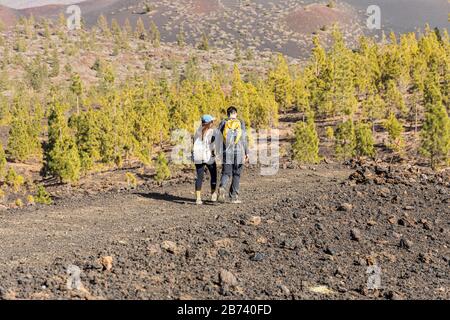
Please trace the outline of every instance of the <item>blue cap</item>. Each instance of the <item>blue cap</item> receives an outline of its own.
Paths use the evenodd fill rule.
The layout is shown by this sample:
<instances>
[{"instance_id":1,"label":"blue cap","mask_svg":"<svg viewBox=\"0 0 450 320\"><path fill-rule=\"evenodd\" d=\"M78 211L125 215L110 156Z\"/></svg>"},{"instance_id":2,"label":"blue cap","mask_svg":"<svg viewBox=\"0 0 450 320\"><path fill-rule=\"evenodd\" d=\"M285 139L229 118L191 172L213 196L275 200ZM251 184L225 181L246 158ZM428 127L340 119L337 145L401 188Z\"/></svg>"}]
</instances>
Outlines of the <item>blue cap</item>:
<instances>
[{"instance_id":1,"label":"blue cap","mask_svg":"<svg viewBox=\"0 0 450 320\"><path fill-rule=\"evenodd\" d=\"M203 124L206 124L211 122L215 120L215 118L213 116L209 115L203 115L201 119Z\"/></svg>"}]
</instances>

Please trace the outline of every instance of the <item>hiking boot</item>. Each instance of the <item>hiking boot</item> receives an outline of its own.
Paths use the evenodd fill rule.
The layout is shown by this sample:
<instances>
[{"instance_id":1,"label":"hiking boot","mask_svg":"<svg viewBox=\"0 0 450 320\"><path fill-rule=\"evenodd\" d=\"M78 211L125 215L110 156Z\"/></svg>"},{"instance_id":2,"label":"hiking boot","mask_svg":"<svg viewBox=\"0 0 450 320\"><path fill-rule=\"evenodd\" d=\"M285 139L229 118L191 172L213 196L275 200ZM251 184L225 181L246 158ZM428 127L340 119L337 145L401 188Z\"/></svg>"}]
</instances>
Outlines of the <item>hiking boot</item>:
<instances>
[{"instance_id":1,"label":"hiking boot","mask_svg":"<svg viewBox=\"0 0 450 320\"><path fill-rule=\"evenodd\" d=\"M225 202L225 196L226 192L224 188L220 188L219 191L218 197L218 201L223 202Z\"/></svg>"},{"instance_id":2,"label":"hiking boot","mask_svg":"<svg viewBox=\"0 0 450 320\"><path fill-rule=\"evenodd\" d=\"M196 191L196 204L198 205L202 205L203 203L202 199L201 198L201 193L200 191Z\"/></svg>"},{"instance_id":3,"label":"hiking boot","mask_svg":"<svg viewBox=\"0 0 450 320\"><path fill-rule=\"evenodd\" d=\"M218 198L217 192L214 192L211 196L211 202L217 202Z\"/></svg>"}]
</instances>

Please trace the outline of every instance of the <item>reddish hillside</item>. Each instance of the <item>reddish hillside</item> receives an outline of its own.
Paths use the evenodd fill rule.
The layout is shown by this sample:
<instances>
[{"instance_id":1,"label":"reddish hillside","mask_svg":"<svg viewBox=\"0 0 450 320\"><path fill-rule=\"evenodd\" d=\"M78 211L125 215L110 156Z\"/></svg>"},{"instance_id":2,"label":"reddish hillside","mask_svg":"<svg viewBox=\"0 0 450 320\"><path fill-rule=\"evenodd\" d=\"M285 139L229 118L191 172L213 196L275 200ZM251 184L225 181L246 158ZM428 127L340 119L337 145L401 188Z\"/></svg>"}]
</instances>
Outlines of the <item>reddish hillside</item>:
<instances>
[{"instance_id":1,"label":"reddish hillside","mask_svg":"<svg viewBox=\"0 0 450 320\"><path fill-rule=\"evenodd\" d=\"M21 10L20 9L20 13L24 15L28 15L32 14L35 16L51 16L57 14L58 14L63 11L66 7L67 6L57 5L47 5L43 6L35 7Z\"/></svg>"},{"instance_id":2,"label":"reddish hillside","mask_svg":"<svg viewBox=\"0 0 450 320\"><path fill-rule=\"evenodd\" d=\"M4 6L0 5L0 21L3 25L8 27L9 26L13 25L16 20L17 14L15 10Z\"/></svg>"},{"instance_id":3,"label":"reddish hillside","mask_svg":"<svg viewBox=\"0 0 450 320\"><path fill-rule=\"evenodd\" d=\"M322 4L313 4L308 6L299 8L288 15L286 21L289 27L294 31L299 33L308 34L317 31L324 26L329 27L336 23L342 25L349 23L351 17L350 14L343 9L337 8L331 8Z\"/></svg>"}]
</instances>

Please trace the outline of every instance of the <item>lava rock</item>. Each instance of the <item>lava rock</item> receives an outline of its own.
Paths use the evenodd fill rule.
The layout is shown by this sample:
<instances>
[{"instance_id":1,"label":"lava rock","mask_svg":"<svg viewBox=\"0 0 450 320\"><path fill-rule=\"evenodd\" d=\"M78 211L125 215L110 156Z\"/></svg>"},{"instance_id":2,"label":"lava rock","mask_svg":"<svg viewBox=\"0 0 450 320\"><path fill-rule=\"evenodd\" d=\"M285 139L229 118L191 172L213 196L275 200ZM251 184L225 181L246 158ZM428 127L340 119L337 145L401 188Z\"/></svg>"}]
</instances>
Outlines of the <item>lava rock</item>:
<instances>
[{"instance_id":1,"label":"lava rock","mask_svg":"<svg viewBox=\"0 0 450 320\"><path fill-rule=\"evenodd\" d=\"M111 271L113 266L113 258L110 256L105 256L100 259L101 266L102 265L104 270L109 271Z\"/></svg>"},{"instance_id":2,"label":"lava rock","mask_svg":"<svg viewBox=\"0 0 450 320\"><path fill-rule=\"evenodd\" d=\"M353 228L350 232L351 239L358 242L362 239L362 237L361 233L359 229Z\"/></svg>"},{"instance_id":3,"label":"lava rock","mask_svg":"<svg viewBox=\"0 0 450 320\"><path fill-rule=\"evenodd\" d=\"M413 244L412 241L408 240L404 238L401 238L399 243L399 247L405 249L409 250L409 248L410 250Z\"/></svg>"},{"instance_id":4,"label":"lava rock","mask_svg":"<svg viewBox=\"0 0 450 320\"><path fill-rule=\"evenodd\" d=\"M231 272L227 270L223 269L221 269L219 273L219 278L220 284L222 287L233 287L237 286L238 282L237 277Z\"/></svg>"},{"instance_id":5,"label":"lava rock","mask_svg":"<svg viewBox=\"0 0 450 320\"><path fill-rule=\"evenodd\" d=\"M260 225L262 221L260 216L253 216L247 221L249 225L258 226Z\"/></svg>"},{"instance_id":6,"label":"lava rock","mask_svg":"<svg viewBox=\"0 0 450 320\"><path fill-rule=\"evenodd\" d=\"M344 212L348 212L352 210L353 209L353 205L348 203L344 203L342 204L338 207L338 211Z\"/></svg>"},{"instance_id":7,"label":"lava rock","mask_svg":"<svg viewBox=\"0 0 450 320\"><path fill-rule=\"evenodd\" d=\"M266 256L262 253L258 252L256 252L251 258L250 260L256 262L262 261L265 257Z\"/></svg>"},{"instance_id":8,"label":"lava rock","mask_svg":"<svg viewBox=\"0 0 450 320\"><path fill-rule=\"evenodd\" d=\"M179 249L176 243L171 241L164 241L161 246L161 248L168 252L172 254L177 254L179 251Z\"/></svg>"}]
</instances>

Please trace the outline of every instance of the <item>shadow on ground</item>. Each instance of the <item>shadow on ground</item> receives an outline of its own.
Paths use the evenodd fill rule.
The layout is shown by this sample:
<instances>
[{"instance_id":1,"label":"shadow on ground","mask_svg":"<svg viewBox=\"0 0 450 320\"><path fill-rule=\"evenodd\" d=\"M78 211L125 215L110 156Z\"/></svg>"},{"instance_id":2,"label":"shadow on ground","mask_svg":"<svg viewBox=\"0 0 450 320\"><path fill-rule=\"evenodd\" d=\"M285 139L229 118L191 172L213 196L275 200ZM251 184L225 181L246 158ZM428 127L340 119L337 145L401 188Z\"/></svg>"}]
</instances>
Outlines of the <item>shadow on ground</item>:
<instances>
[{"instance_id":1,"label":"shadow on ground","mask_svg":"<svg viewBox=\"0 0 450 320\"><path fill-rule=\"evenodd\" d=\"M137 196L138 195L145 198L152 199L160 201L170 202L180 204L195 204L195 200L191 198L182 197L166 193L161 193L151 192L149 193L137 193Z\"/></svg>"}]
</instances>

